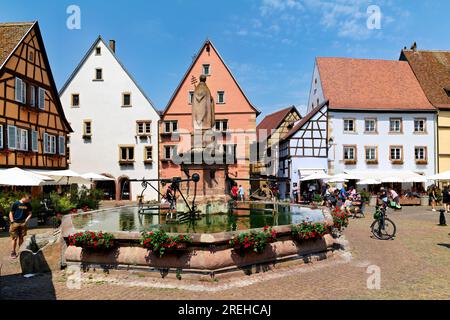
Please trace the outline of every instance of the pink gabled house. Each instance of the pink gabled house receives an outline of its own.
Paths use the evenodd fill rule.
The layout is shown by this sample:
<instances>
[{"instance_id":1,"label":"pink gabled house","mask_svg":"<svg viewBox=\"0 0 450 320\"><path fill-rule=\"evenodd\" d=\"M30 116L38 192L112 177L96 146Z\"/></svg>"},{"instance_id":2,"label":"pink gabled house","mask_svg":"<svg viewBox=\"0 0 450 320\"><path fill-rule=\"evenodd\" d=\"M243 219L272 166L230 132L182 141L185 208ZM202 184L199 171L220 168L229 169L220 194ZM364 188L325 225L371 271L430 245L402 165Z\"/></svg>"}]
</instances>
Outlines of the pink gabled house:
<instances>
[{"instance_id":1,"label":"pink gabled house","mask_svg":"<svg viewBox=\"0 0 450 320\"><path fill-rule=\"evenodd\" d=\"M160 178L167 179L174 177L186 177L187 173L182 171L182 166L173 162L173 154L182 154L191 148L191 136L193 132L192 115L192 99L195 86L202 74L207 76L206 83L210 90L215 102L215 130L221 132L219 144L224 145L224 149L229 153L235 151L234 163L229 164L224 172L212 169L207 176L202 176L199 188L199 194L212 195L221 188L215 188L226 183L225 192L229 192L230 183L233 179L245 188L247 195L251 182L244 180L250 178L250 145L256 140L256 118L260 113L251 103L239 85L217 50L210 40L206 40L200 49L172 96L161 116L160 137Z\"/></svg>"}]
</instances>

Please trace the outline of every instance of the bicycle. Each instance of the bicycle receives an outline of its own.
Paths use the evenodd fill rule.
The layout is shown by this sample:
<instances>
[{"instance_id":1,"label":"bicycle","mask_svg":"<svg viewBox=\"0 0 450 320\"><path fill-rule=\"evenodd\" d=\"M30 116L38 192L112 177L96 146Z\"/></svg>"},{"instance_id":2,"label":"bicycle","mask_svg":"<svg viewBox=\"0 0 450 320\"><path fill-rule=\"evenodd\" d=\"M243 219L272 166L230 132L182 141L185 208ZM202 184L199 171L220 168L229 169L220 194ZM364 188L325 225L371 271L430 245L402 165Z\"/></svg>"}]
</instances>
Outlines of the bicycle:
<instances>
[{"instance_id":1,"label":"bicycle","mask_svg":"<svg viewBox=\"0 0 450 320\"><path fill-rule=\"evenodd\" d=\"M374 217L375 221L371 224L371 232L377 239L382 240L389 240L394 238L396 233L396 227L395 223L386 216L386 206L381 207L377 205L376 210Z\"/></svg>"}]
</instances>

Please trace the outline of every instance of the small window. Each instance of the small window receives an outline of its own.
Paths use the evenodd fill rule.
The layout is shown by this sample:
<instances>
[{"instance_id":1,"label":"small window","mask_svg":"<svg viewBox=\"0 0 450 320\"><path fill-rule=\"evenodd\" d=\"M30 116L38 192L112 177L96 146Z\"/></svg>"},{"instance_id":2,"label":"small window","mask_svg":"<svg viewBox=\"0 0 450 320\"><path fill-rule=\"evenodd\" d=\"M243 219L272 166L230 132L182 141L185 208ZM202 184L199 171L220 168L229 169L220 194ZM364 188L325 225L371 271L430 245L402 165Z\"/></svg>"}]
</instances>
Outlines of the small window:
<instances>
[{"instance_id":1,"label":"small window","mask_svg":"<svg viewBox=\"0 0 450 320\"><path fill-rule=\"evenodd\" d=\"M425 163L427 162L427 147L415 147L415 158L416 162Z\"/></svg>"},{"instance_id":2,"label":"small window","mask_svg":"<svg viewBox=\"0 0 450 320\"><path fill-rule=\"evenodd\" d=\"M22 151L27 151L29 150L28 143L28 130L19 128L17 130L17 140L16 149Z\"/></svg>"},{"instance_id":3,"label":"small window","mask_svg":"<svg viewBox=\"0 0 450 320\"><path fill-rule=\"evenodd\" d=\"M426 119L414 119L414 133L426 133Z\"/></svg>"},{"instance_id":4,"label":"small window","mask_svg":"<svg viewBox=\"0 0 450 320\"><path fill-rule=\"evenodd\" d=\"M152 162L153 160L153 147L151 146L146 146L144 150L144 161L147 162Z\"/></svg>"},{"instance_id":5,"label":"small window","mask_svg":"<svg viewBox=\"0 0 450 320\"><path fill-rule=\"evenodd\" d=\"M391 161L396 163L404 161L403 160L403 147L401 146L393 146L391 147L390 148L390 159Z\"/></svg>"},{"instance_id":6,"label":"small window","mask_svg":"<svg viewBox=\"0 0 450 320\"><path fill-rule=\"evenodd\" d=\"M191 105L193 102L194 95L194 91L189 91L188 98L188 103Z\"/></svg>"},{"instance_id":7,"label":"small window","mask_svg":"<svg viewBox=\"0 0 450 320\"><path fill-rule=\"evenodd\" d=\"M151 134L151 121L137 121L137 135L140 136L147 136Z\"/></svg>"},{"instance_id":8,"label":"small window","mask_svg":"<svg viewBox=\"0 0 450 320\"><path fill-rule=\"evenodd\" d=\"M86 137L91 137L92 135L92 121L90 120L85 120L83 124L83 136Z\"/></svg>"},{"instance_id":9,"label":"small window","mask_svg":"<svg viewBox=\"0 0 450 320\"><path fill-rule=\"evenodd\" d=\"M175 146L164 146L164 159L167 160L171 160L173 156L174 152Z\"/></svg>"},{"instance_id":10,"label":"small window","mask_svg":"<svg viewBox=\"0 0 450 320\"><path fill-rule=\"evenodd\" d=\"M124 93L123 95L122 106L126 107L130 107L131 105L131 94L129 93Z\"/></svg>"},{"instance_id":11,"label":"small window","mask_svg":"<svg viewBox=\"0 0 450 320\"><path fill-rule=\"evenodd\" d=\"M355 131L355 120L353 119L344 119L344 132L347 133L354 133Z\"/></svg>"},{"instance_id":12,"label":"small window","mask_svg":"<svg viewBox=\"0 0 450 320\"><path fill-rule=\"evenodd\" d=\"M356 161L356 146L345 146L344 149L344 153L343 160L346 161Z\"/></svg>"},{"instance_id":13,"label":"small window","mask_svg":"<svg viewBox=\"0 0 450 320\"><path fill-rule=\"evenodd\" d=\"M130 146L131 147L120 147L120 162L133 162L134 160L134 147Z\"/></svg>"},{"instance_id":14,"label":"small window","mask_svg":"<svg viewBox=\"0 0 450 320\"><path fill-rule=\"evenodd\" d=\"M79 94L72 94L72 107L79 107L80 103L80 98Z\"/></svg>"},{"instance_id":15,"label":"small window","mask_svg":"<svg viewBox=\"0 0 450 320\"><path fill-rule=\"evenodd\" d=\"M102 68L101 70L101 68L97 68L95 74L95 80L103 80Z\"/></svg>"},{"instance_id":16,"label":"small window","mask_svg":"<svg viewBox=\"0 0 450 320\"><path fill-rule=\"evenodd\" d=\"M402 131L402 119L398 118L391 118L390 121L390 133L401 133Z\"/></svg>"},{"instance_id":17,"label":"small window","mask_svg":"<svg viewBox=\"0 0 450 320\"><path fill-rule=\"evenodd\" d=\"M30 62L34 62L34 53L35 52L31 51L30 50L28 58Z\"/></svg>"},{"instance_id":18,"label":"small window","mask_svg":"<svg viewBox=\"0 0 450 320\"><path fill-rule=\"evenodd\" d=\"M365 119L365 133L376 133L377 129L377 123L376 119Z\"/></svg>"},{"instance_id":19,"label":"small window","mask_svg":"<svg viewBox=\"0 0 450 320\"><path fill-rule=\"evenodd\" d=\"M178 122L176 121L165 121L164 124L164 133L176 133L178 130Z\"/></svg>"},{"instance_id":20,"label":"small window","mask_svg":"<svg viewBox=\"0 0 450 320\"><path fill-rule=\"evenodd\" d=\"M49 154L56 154L56 136L45 133L44 134L44 153Z\"/></svg>"},{"instance_id":21,"label":"small window","mask_svg":"<svg viewBox=\"0 0 450 320\"><path fill-rule=\"evenodd\" d=\"M216 131L221 132L227 132L228 130L228 120L217 120L215 123L215 127Z\"/></svg>"},{"instance_id":22,"label":"small window","mask_svg":"<svg viewBox=\"0 0 450 320\"><path fill-rule=\"evenodd\" d=\"M378 161L377 156L377 147L366 147L365 150L365 154L366 162L370 163L374 163L374 162Z\"/></svg>"},{"instance_id":23,"label":"small window","mask_svg":"<svg viewBox=\"0 0 450 320\"><path fill-rule=\"evenodd\" d=\"M203 67L203 74L209 76L211 74L211 70L209 69L211 69L209 64L204 64Z\"/></svg>"},{"instance_id":24,"label":"small window","mask_svg":"<svg viewBox=\"0 0 450 320\"><path fill-rule=\"evenodd\" d=\"M223 91L218 91L217 93L218 97L217 100L218 98L217 103L219 104L223 104L225 103L225 99L224 98L225 92Z\"/></svg>"},{"instance_id":25,"label":"small window","mask_svg":"<svg viewBox=\"0 0 450 320\"><path fill-rule=\"evenodd\" d=\"M95 53L97 56L101 55L101 47L96 47L95 52Z\"/></svg>"}]
</instances>

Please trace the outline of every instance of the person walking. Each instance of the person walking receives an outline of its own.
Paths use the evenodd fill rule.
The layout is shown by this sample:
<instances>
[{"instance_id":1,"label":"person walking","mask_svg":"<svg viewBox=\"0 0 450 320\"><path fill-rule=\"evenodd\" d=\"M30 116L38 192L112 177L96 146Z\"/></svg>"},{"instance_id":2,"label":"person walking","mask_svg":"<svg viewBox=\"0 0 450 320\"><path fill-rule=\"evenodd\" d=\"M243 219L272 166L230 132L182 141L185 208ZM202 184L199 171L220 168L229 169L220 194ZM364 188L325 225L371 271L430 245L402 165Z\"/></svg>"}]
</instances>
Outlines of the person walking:
<instances>
[{"instance_id":1,"label":"person walking","mask_svg":"<svg viewBox=\"0 0 450 320\"><path fill-rule=\"evenodd\" d=\"M444 185L444 188L442 193L443 199L444 210L447 212L450 212L450 190L448 184Z\"/></svg>"},{"instance_id":2,"label":"person walking","mask_svg":"<svg viewBox=\"0 0 450 320\"><path fill-rule=\"evenodd\" d=\"M436 212L437 200L437 192L436 187L434 184L431 188L429 196L430 197L430 201L432 206L432 211L435 212Z\"/></svg>"},{"instance_id":3,"label":"person walking","mask_svg":"<svg viewBox=\"0 0 450 320\"><path fill-rule=\"evenodd\" d=\"M239 188L238 192L239 194L239 200L243 202L245 201L245 191L242 185L240 185Z\"/></svg>"},{"instance_id":4,"label":"person walking","mask_svg":"<svg viewBox=\"0 0 450 320\"><path fill-rule=\"evenodd\" d=\"M11 257L14 259L18 257L16 249L18 243L19 249L27 233L27 227L28 223L32 216L32 208L30 203L31 201L31 196L27 194L22 197L21 200L15 202L12 206L9 214L9 218L11 223L10 230L10 234L12 242L12 246Z\"/></svg>"}]
</instances>

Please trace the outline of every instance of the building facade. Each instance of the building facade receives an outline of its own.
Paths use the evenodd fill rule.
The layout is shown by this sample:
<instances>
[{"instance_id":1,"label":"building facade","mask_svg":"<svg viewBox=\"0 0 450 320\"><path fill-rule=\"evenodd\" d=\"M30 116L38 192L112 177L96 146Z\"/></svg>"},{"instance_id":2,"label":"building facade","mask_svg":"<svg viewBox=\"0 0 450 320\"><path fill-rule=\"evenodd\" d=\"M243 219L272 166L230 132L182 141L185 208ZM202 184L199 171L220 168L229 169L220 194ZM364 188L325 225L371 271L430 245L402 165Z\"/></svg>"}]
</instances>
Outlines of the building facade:
<instances>
[{"instance_id":1,"label":"building facade","mask_svg":"<svg viewBox=\"0 0 450 320\"><path fill-rule=\"evenodd\" d=\"M61 90L60 95L66 114L74 130L70 138L70 168L80 173L93 172L113 178L114 182L99 182L97 186L105 190L108 198L119 200L136 200L142 191L141 183L129 183L128 179L158 179L158 144L159 114L155 109L153 104L119 60L116 55L116 42L111 40L108 46L100 36L91 47ZM158 199L158 192L152 189L147 189L143 195L145 201Z\"/></svg>"},{"instance_id":2,"label":"building facade","mask_svg":"<svg viewBox=\"0 0 450 320\"><path fill-rule=\"evenodd\" d=\"M200 75L207 75L206 83L210 90L215 102L215 132L220 133L217 143L223 146L225 153L234 155L227 162L225 172L221 169L209 171L209 176L202 176L199 193L207 194L213 196L218 184L222 184L224 179L228 181L235 180L248 191L250 187L250 145L256 141L256 119L259 113L246 96L212 42L207 39L202 46L175 91L162 115L160 131L160 164L159 169L161 178L168 179L175 177L187 178L187 172L183 170L181 165L174 160L174 155L181 155L188 152L192 147L191 135L193 134L192 103L194 89L199 80Z\"/></svg>"},{"instance_id":3,"label":"building facade","mask_svg":"<svg viewBox=\"0 0 450 320\"><path fill-rule=\"evenodd\" d=\"M411 67L429 101L438 109L437 120L437 131L436 135L437 145L438 161L437 168L439 173L450 170L450 137L450 75L449 71L450 65L450 51L437 51L417 50L415 45L409 50L402 50L400 58L401 61L407 61Z\"/></svg>"},{"instance_id":4,"label":"building facade","mask_svg":"<svg viewBox=\"0 0 450 320\"><path fill-rule=\"evenodd\" d=\"M39 26L37 22L30 23L0 23L0 168L18 167L25 169L61 170L68 168L67 155L67 137L72 129L65 117L55 84Z\"/></svg>"},{"instance_id":5,"label":"building facade","mask_svg":"<svg viewBox=\"0 0 450 320\"><path fill-rule=\"evenodd\" d=\"M280 175L290 180L290 184L283 187L286 195L290 195L294 187L300 184L300 179L315 172L324 172L332 175L347 172L410 171L426 176L434 174L436 170L436 143L435 139L436 121L436 109L430 104L407 63L399 61L331 58L317 58L310 93L309 112L291 131L283 142L280 149Z\"/></svg>"}]
</instances>

